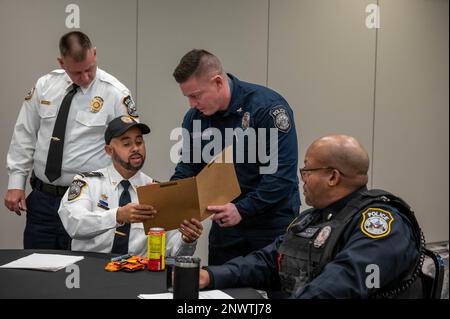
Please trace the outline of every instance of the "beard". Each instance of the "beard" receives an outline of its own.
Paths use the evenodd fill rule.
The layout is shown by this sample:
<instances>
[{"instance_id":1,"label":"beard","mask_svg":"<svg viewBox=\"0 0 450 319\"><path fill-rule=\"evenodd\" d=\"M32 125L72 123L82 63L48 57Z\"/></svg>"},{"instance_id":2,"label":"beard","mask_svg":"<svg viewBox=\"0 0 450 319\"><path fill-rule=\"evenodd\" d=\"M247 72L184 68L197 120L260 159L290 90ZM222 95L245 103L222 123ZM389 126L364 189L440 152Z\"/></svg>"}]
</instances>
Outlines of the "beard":
<instances>
[{"instance_id":1,"label":"beard","mask_svg":"<svg viewBox=\"0 0 450 319\"><path fill-rule=\"evenodd\" d=\"M145 156L142 155L138 153L131 154L127 161L122 160L113 149L112 156L113 160L118 163L123 168L131 172L135 172L134 173L140 170L143 166L145 162ZM131 163L130 157L133 156L137 155L137 154L141 156L142 160L140 164L136 166L133 166Z\"/></svg>"}]
</instances>

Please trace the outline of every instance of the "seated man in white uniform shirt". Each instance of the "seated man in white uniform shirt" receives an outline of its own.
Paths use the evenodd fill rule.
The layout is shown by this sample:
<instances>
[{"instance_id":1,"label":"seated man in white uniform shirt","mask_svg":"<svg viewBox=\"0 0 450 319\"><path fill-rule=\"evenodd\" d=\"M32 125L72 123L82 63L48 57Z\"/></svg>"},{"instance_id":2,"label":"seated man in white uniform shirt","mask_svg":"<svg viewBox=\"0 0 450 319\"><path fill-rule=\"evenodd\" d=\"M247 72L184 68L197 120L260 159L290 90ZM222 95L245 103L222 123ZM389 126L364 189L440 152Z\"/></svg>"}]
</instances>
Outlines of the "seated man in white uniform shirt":
<instances>
[{"instance_id":1,"label":"seated man in white uniform shirt","mask_svg":"<svg viewBox=\"0 0 450 319\"><path fill-rule=\"evenodd\" d=\"M72 250L122 254L146 255L147 249L147 237L144 229L143 222L152 218L156 212L152 206L138 204L136 188L153 182L152 178L140 171L144 163L146 155L145 144L142 134L147 134L151 131L147 125L137 122L130 117L122 116L111 121L105 132L105 151L112 159L113 164L105 168L89 173L80 174L75 176L71 186L62 199L59 211L59 215L66 230L72 238ZM178 230L166 232L166 256L192 255L196 247L196 242L203 230L202 224L198 220L193 219L189 221L185 220Z\"/></svg>"}]
</instances>

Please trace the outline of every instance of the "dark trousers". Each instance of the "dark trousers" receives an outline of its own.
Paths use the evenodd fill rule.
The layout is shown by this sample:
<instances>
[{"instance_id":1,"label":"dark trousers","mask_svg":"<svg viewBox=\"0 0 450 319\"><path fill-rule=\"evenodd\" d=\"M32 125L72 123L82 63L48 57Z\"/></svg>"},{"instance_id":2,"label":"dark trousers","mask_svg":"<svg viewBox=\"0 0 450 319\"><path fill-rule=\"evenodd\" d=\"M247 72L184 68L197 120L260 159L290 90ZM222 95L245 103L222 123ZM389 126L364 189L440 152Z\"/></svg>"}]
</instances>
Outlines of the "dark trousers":
<instances>
[{"instance_id":1,"label":"dark trousers","mask_svg":"<svg viewBox=\"0 0 450 319\"><path fill-rule=\"evenodd\" d=\"M26 200L27 207L26 222L26 226L24 232L24 249L45 249L68 250L70 249L71 238L70 237L65 230L59 217L58 212L59 207L62 197L56 197L38 190L34 189L29 195Z\"/></svg>"}]
</instances>

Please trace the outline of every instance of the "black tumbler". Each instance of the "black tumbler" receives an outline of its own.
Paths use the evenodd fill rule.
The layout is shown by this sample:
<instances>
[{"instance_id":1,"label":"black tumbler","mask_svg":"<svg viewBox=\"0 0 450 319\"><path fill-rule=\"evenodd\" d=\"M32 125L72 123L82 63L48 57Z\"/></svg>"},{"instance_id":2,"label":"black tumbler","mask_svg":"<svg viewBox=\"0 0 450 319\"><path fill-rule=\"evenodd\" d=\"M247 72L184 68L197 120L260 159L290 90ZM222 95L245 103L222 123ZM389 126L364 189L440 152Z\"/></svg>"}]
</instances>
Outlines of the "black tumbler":
<instances>
[{"instance_id":1,"label":"black tumbler","mask_svg":"<svg viewBox=\"0 0 450 319\"><path fill-rule=\"evenodd\" d=\"M175 259L175 257L173 257L169 256L165 258L166 278L166 283L167 289L169 292L173 292L173 271Z\"/></svg>"},{"instance_id":2,"label":"black tumbler","mask_svg":"<svg viewBox=\"0 0 450 319\"><path fill-rule=\"evenodd\" d=\"M199 289L199 280L200 258L188 256L179 256L175 258L174 269L173 296L174 299L198 299Z\"/></svg>"}]
</instances>

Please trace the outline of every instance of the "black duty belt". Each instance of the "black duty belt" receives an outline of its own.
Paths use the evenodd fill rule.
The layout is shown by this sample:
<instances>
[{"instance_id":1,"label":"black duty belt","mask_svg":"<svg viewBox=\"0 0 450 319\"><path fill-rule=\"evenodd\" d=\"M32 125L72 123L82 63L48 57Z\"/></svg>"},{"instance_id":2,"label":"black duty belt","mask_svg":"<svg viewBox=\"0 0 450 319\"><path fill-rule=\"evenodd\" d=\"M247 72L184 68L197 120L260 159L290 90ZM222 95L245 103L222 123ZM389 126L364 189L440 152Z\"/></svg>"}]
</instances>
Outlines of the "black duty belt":
<instances>
[{"instance_id":1,"label":"black duty belt","mask_svg":"<svg viewBox=\"0 0 450 319\"><path fill-rule=\"evenodd\" d=\"M67 186L58 186L45 183L39 179L35 176L34 171L30 179L30 183L33 189L49 194L55 197L63 197L66 192L68 188Z\"/></svg>"}]
</instances>

